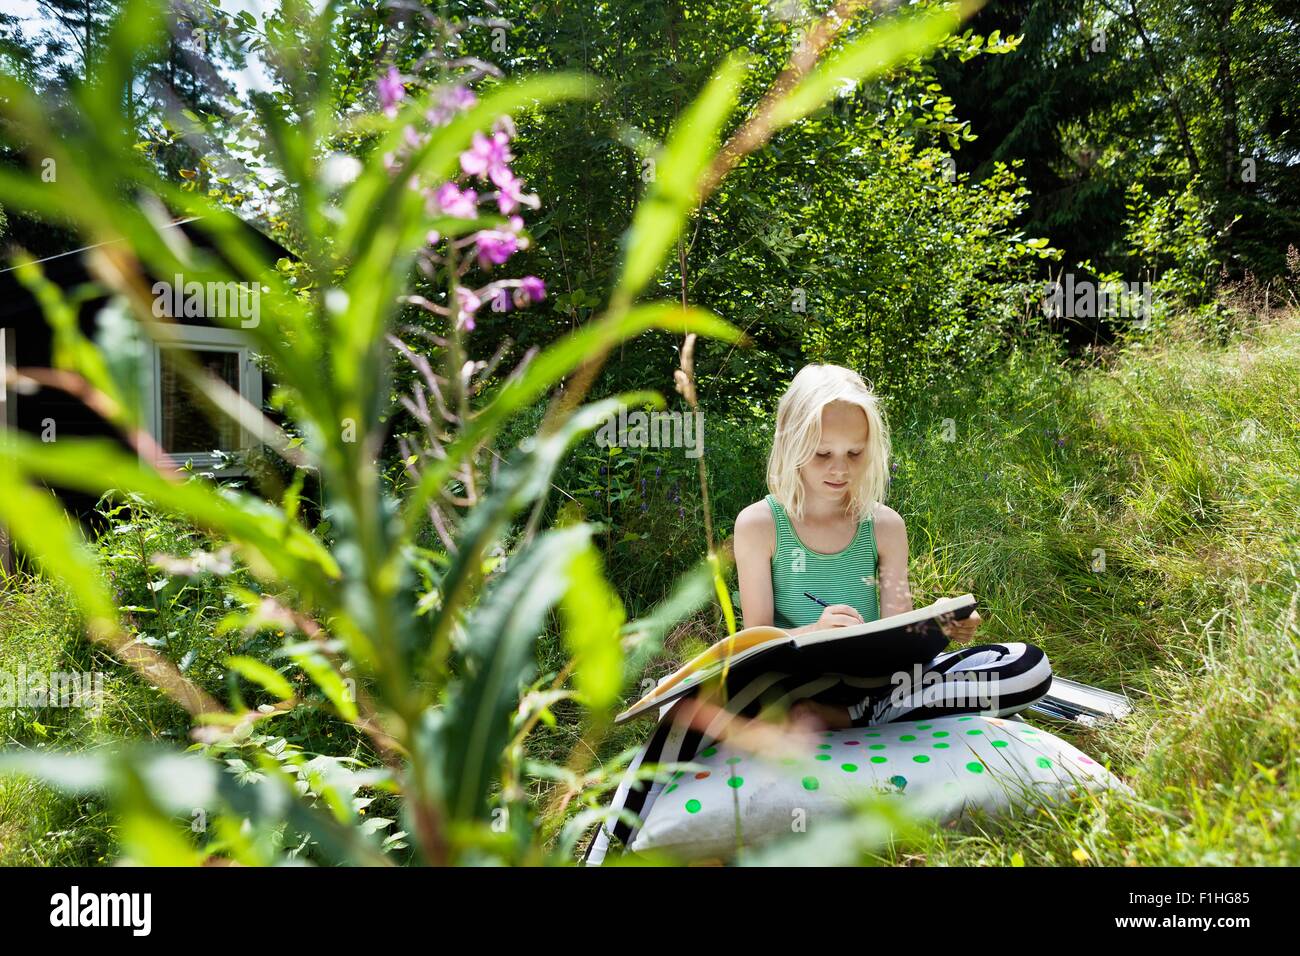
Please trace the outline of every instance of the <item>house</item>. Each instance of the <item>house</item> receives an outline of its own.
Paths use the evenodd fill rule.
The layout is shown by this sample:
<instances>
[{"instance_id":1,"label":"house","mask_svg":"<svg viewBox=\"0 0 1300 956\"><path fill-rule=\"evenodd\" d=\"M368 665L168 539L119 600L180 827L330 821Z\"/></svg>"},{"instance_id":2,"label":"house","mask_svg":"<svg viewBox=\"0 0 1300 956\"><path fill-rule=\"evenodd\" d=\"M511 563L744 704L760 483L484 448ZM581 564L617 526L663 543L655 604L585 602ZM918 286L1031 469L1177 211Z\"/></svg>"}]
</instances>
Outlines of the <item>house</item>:
<instances>
[{"instance_id":1,"label":"house","mask_svg":"<svg viewBox=\"0 0 1300 956\"><path fill-rule=\"evenodd\" d=\"M249 436L232 423L213 421L177 372L173 349L187 349L200 363L257 408L261 405L264 383L245 332L209 320L209 316L249 316L238 323L245 328L259 320L256 291L237 286L214 289L188 287L179 276L159 276L153 287L157 312L175 317L165 344L150 343L139 394L144 422L157 442L178 466L191 461L196 470L213 471L223 458L214 451L231 453L250 448ZM15 429L51 442L67 437L118 436L117 431L77 398L55 388L42 388L30 394L0 389L0 443L5 429ZM0 367L47 368L52 364L52 334L39 305L11 268L0 270ZM46 277L66 291L92 280L82 255L91 247L82 247L38 261ZM80 305L77 319L84 334L94 340L100 313L110 298L98 297ZM86 495L59 492L68 510L84 518L92 514L94 501ZM212 248L205 235L191 225L192 220L180 220L168 227L181 230L196 247ZM291 255L281 245L263 236L267 253L273 260ZM217 470L220 476L239 475L238 467ZM0 560L8 549L0 539Z\"/></svg>"}]
</instances>

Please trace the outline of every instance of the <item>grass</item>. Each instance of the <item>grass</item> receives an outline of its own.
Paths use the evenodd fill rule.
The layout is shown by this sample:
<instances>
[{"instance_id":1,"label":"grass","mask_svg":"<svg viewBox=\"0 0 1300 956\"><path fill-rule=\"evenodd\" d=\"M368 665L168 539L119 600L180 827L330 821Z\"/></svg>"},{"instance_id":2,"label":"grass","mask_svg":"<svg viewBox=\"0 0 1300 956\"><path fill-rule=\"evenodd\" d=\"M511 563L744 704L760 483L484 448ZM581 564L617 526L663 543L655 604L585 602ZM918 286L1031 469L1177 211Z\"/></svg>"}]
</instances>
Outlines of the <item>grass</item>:
<instances>
[{"instance_id":1,"label":"grass","mask_svg":"<svg viewBox=\"0 0 1300 956\"><path fill-rule=\"evenodd\" d=\"M1300 320L1293 314L1261 323L1222 346L1187 335L1169 335L1163 345L1135 342L1083 368L1045 346L1016 352L1004 366L953 384L949 395L889 406L897 467L889 496L910 530L910 577L917 604L970 589L985 606L981 641L1026 641L1044 648L1058 674L1129 694L1137 706L1136 716L1118 727L1085 729L1032 714L1028 716L1107 764L1137 791L1136 802L1105 794L1028 820L972 818L895 846L864 862L903 864L1147 865L1294 864L1300 860L1300 808L1290 784L1296 765L1296 725L1300 718L1300 650L1297 606L1300 577L1300 401L1293 386L1300 363ZM679 627L680 645L652 665L654 677L670 670L722 628L711 612ZM751 486L718 497L717 524L727 530L739 509L764 493L758 468ZM620 729L605 746L610 754L632 744L648 727Z\"/></svg>"},{"instance_id":2,"label":"grass","mask_svg":"<svg viewBox=\"0 0 1300 956\"><path fill-rule=\"evenodd\" d=\"M971 589L985 607L981 640L1031 641L1046 650L1057 673L1129 694L1138 707L1122 726L1086 729L1029 716L1109 766L1137 791L1136 802L1106 794L1029 818L970 818L957 828L935 828L863 861L898 865L1070 865L1297 864L1300 808L1292 788L1300 707L1300 522L1300 403L1293 385L1300 362L1300 318L1293 314L1260 322L1223 345L1183 335L1128 346L1080 367L1046 346L1017 350L1003 366L953 381L945 395L888 403L897 463L889 501L907 519L916 602ZM97 669L109 674L104 712L0 710L0 741L6 744L91 746L107 737L172 735L185 723L168 705L83 640L65 594L38 578L21 578L0 589L0 668ZM581 501L603 490L590 516L609 515L608 568L632 613L643 612L702 551L693 463L664 453L598 475L601 458L576 456L556 481ZM22 780L0 782L0 863L97 864L114 859L112 822L101 803L66 799ZM719 533L729 535L736 512L763 495L762 462L770 426L711 415L706 450ZM679 624L644 676L660 676L722 633L721 618L711 609ZM581 734L581 712L562 702L555 727L539 726L527 748L535 758L562 761ZM641 722L613 730L600 744L601 761L639 742L650 730ZM564 664L563 646L553 628L539 646L542 671L558 671ZM332 753L323 726L303 729L304 746ZM535 782L535 793L549 797L555 784Z\"/></svg>"},{"instance_id":3,"label":"grass","mask_svg":"<svg viewBox=\"0 0 1300 956\"><path fill-rule=\"evenodd\" d=\"M139 736L157 730L149 715L162 704L158 697L88 645L81 635L80 621L66 593L40 577L26 577L20 586L0 588L0 670L14 677L22 665L29 671L100 671L106 673L105 704L98 715L84 708L0 709L0 741L6 746L42 747L53 745L85 747L113 732ZM104 801L66 798L28 779L10 778L0 780L0 865L99 865L112 861L112 820Z\"/></svg>"}]
</instances>

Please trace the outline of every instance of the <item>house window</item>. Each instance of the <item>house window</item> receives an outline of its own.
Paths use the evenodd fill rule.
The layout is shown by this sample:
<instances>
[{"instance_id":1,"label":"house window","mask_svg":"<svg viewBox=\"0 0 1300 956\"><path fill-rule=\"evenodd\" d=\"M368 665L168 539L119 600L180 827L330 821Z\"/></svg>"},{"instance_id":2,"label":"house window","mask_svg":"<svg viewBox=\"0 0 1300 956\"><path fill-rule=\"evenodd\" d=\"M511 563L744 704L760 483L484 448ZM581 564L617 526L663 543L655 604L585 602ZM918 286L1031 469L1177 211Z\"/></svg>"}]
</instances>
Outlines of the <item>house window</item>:
<instances>
[{"instance_id":1,"label":"house window","mask_svg":"<svg viewBox=\"0 0 1300 956\"><path fill-rule=\"evenodd\" d=\"M196 469L227 475L240 473L238 467L217 469L218 452L229 454L251 448L254 442L248 431L227 415L215 412L208 399L196 390L180 371L178 351L185 350L200 367L240 395L254 408L260 408L262 393L260 371L253 361L247 340L236 330L192 326L166 326L166 339L153 344L151 369L145 384L145 407L152 434L174 465L181 466L191 460Z\"/></svg>"}]
</instances>

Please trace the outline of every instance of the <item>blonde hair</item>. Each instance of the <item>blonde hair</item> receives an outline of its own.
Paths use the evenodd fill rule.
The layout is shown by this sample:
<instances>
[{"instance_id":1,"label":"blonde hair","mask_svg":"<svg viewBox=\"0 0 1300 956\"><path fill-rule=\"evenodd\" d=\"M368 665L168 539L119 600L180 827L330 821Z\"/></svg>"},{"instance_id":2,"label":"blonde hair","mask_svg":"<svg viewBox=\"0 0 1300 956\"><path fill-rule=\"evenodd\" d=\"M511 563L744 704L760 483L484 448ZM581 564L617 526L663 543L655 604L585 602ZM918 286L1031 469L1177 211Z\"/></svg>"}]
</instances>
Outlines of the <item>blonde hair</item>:
<instances>
[{"instance_id":1,"label":"blonde hair","mask_svg":"<svg viewBox=\"0 0 1300 956\"><path fill-rule=\"evenodd\" d=\"M878 399L858 373L840 366L809 364L797 373L778 405L776 428L768 464L767 487L779 503L799 521L803 518L805 493L798 469L812 459L821 440L822 410L829 403L839 401L855 405L863 410L869 426L865 450L866 462L858 482L850 488L849 512L859 522L865 519L884 498L887 490L890 448L888 431Z\"/></svg>"}]
</instances>

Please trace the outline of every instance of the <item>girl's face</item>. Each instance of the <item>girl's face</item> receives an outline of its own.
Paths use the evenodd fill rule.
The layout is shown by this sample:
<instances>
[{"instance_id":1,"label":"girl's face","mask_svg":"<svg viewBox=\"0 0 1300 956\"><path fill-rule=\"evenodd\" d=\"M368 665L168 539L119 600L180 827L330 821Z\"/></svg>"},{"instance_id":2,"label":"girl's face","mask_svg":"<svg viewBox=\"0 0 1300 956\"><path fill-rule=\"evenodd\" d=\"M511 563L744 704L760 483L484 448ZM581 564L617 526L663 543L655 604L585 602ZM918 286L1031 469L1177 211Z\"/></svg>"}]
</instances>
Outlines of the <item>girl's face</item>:
<instances>
[{"instance_id":1,"label":"girl's face","mask_svg":"<svg viewBox=\"0 0 1300 956\"><path fill-rule=\"evenodd\" d=\"M800 470L805 492L813 498L825 501L842 502L848 498L851 486L859 481L865 462L867 440L869 432L866 414L858 406L837 400L823 407L821 423L821 438L813 456Z\"/></svg>"}]
</instances>

